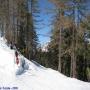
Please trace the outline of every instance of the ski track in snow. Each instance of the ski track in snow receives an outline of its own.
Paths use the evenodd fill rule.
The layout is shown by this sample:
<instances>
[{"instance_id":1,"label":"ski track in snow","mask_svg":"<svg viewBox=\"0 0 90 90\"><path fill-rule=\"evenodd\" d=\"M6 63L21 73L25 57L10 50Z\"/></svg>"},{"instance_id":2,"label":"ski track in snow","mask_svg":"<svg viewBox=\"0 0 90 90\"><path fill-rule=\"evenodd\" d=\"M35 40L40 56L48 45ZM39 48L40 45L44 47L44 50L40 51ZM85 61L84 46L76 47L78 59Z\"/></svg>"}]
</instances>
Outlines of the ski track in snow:
<instances>
[{"instance_id":1,"label":"ski track in snow","mask_svg":"<svg viewBox=\"0 0 90 90\"><path fill-rule=\"evenodd\" d=\"M10 50L8 46L6 45L6 41L1 38L0 39L0 87L17 87L17 89L9 89L11 90L73 90L71 89L76 90L90 90L90 83L88 83L72 78L67 77L61 74L57 71L53 70L49 68L46 68L40 65L34 61L31 62L27 60L27 59L23 57L25 60L29 65L29 69L24 71L21 75L15 75L17 65L16 67L15 62L15 57L14 52L15 52L14 50ZM0 90L4 90L2 89L0 89ZM8 90L8 89L4 89L7 90Z\"/></svg>"}]
</instances>

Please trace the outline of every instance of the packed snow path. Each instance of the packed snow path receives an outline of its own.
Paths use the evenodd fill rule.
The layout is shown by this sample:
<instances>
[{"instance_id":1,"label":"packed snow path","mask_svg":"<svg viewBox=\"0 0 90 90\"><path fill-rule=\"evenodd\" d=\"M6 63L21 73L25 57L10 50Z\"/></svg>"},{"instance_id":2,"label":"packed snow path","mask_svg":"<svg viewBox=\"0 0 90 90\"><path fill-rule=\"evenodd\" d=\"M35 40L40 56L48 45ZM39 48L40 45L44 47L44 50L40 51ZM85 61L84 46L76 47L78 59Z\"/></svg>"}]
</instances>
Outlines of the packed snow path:
<instances>
[{"instance_id":1,"label":"packed snow path","mask_svg":"<svg viewBox=\"0 0 90 90\"><path fill-rule=\"evenodd\" d=\"M21 75L17 75L15 74L16 70L16 66L17 67L14 62L15 62L15 59L14 50L10 50L8 46L5 43L5 39L4 41L1 37L0 42L0 90L90 90L90 83L85 83L87 82L80 81L76 79L69 78L63 75L58 72L51 69L48 69L38 64L33 61L34 62L31 62L26 59L25 60L29 65L29 69L24 71Z\"/></svg>"}]
</instances>

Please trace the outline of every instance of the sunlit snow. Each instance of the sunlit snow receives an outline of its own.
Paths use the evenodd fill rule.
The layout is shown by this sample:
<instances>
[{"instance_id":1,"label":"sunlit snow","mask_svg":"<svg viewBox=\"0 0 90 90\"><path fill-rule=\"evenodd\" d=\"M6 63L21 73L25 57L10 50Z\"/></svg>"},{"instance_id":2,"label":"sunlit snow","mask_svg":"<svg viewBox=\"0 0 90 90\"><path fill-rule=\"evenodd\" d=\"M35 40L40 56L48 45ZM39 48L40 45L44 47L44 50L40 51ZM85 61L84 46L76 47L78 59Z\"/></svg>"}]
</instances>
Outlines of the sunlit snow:
<instances>
[{"instance_id":1,"label":"sunlit snow","mask_svg":"<svg viewBox=\"0 0 90 90\"><path fill-rule=\"evenodd\" d=\"M40 65L34 61L32 62L28 60L27 59L20 55L19 58L20 60L21 58L25 59L25 60L29 66L28 71L27 69L23 71L20 75L16 75L16 72L18 67L15 63L15 54L14 56L15 51L14 50L10 50L8 46L6 45L6 41L2 38L0 38L0 90L90 90L90 83L88 83L72 78L67 77L61 74L57 71L53 70L49 68L46 68Z\"/></svg>"}]
</instances>

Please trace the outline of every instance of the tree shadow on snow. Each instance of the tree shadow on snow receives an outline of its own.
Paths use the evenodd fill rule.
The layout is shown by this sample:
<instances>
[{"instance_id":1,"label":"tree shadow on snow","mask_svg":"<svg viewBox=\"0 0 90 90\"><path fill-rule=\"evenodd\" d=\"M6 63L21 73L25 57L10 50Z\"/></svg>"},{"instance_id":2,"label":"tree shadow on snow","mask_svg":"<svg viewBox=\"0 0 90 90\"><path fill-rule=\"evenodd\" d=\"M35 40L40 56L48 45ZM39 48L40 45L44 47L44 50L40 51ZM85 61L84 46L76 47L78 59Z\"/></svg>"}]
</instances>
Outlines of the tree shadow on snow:
<instances>
[{"instance_id":1,"label":"tree shadow on snow","mask_svg":"<svg viewBox=\"0 0 90 90\"><path fill-rule=\"evenodd\" d=\"M46 68L35 61L32 60L33 63L38 67L42 69L46 70Z\"/></svg>"}]
</instances>

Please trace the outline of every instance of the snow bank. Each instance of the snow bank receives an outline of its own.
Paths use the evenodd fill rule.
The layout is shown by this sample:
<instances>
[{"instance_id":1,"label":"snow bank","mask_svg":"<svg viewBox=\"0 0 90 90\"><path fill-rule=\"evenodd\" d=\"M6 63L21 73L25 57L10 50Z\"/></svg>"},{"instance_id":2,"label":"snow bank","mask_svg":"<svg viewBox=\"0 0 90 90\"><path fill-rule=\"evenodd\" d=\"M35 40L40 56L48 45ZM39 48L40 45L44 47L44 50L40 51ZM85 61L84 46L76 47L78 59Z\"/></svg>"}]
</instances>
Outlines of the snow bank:
<instances>
[{"instance_id":1,"label":"snow bank","mask_svg":"<svg viewBox=\"0 0 90 90\"><path fill-rule=\"evenodd\" d=\"M25 71L29 69L29 67L28 62L26 62L24 57L20 55L19 58L19 65L16 64L16 69L15 67L16 73L16 75L20 75L24 73Z\"/></svg>"},{"instance_id":2,"label":"snow bank","mask_svg":"<svg viewBox=\"0 0 90 90\"><path fill-rule=\"evenodd\" d=\"M67 77L62 74L61 74L57 71L53 70L49 68L46 68L42 66L34 61L32 62L28 60L24 57L20 55L19 57L20 63L18 66L15 64L15 57L14 52L15 52L14 50L10 50L8 46L6 45L6 41L4 39L0 39L0 90L90 90L90 83L88 83L72 78ZM10 88L8 89L3 89L5 88ZM19 75L16 75L17 74Z\"/></svg>"}]
</instances>

